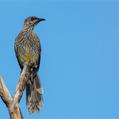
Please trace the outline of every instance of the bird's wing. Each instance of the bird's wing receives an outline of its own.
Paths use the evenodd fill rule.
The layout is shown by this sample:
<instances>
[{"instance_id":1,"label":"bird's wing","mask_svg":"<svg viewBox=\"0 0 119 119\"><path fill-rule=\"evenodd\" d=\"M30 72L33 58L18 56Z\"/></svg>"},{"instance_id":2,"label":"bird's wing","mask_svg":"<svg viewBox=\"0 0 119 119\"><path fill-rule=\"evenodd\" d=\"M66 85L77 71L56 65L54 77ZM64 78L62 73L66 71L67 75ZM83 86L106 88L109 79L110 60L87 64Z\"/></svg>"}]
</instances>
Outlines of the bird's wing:
<instances>
[{"instance_id":1,"label":"bird's wing","mask_svg":"<svg viewBox=\"0 0 119 119\"><path fill-rule=\"evenodd\" d=\"M19 64L21 68L23 68L22 63L21 63L19 58L20 56L19 55L18 48L24 38L24 32L20 32L16 39L15 40L14 46L15 54L17 58Z\"/></svg>"},{"instance_id":2,"label":"bird's wing","mask_svg":"<svg viewBox=\"0 0 119 119\"><path fill-rule=\"evenodd\" d=\"M40 66L41 54L41 45L40 40L36 33L34 31L34 34L35 38L34 36L35 44L36 48L39 54L39 56L37 64L37 66L38 70Z\"/></svg>"}]
</instances>

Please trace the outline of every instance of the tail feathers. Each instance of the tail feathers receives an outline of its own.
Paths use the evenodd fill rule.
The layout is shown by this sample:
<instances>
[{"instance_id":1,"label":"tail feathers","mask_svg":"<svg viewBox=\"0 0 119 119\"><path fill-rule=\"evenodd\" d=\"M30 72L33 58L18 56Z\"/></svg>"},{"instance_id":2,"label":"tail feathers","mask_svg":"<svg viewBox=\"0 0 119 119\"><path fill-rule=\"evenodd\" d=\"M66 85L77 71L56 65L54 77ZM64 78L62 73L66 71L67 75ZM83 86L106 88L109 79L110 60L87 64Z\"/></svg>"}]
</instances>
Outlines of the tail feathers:
<instances>
[{"instance_id":1,"label":"tail feathers","mask_svg":"<svg viewBox=\"0 0 119 119\"><path fill-rule=\"evenodd\" d=\"M41 87L41 85L38 78L37 73L36 76L32 79L34 80L28 80L28 82L26 86L26 103L28 110L30 113L37 112L39 111L43 104L43 93Z\"/></svg>"}]
</instances>

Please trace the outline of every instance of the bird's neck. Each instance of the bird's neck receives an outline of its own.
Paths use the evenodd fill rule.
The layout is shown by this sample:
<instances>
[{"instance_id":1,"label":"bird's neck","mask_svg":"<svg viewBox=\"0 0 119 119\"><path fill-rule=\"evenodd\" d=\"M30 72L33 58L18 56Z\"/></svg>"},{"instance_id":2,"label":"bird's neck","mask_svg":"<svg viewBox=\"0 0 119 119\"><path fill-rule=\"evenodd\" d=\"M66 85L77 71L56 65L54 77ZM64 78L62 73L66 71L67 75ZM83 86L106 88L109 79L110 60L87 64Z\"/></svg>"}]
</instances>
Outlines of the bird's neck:
<instances>
[{"instance_id":1,"label":"bird's neck","mask_svg":"<svg viewBox=\"0 0 119 119\"><path fill-rule=\"evenodd\" d=\"M23 29L25 31L32 31L33 29L33 27L29 26L31 27L27 26L24 26Z\"/></svg>"},{"instance_id":2,"label":"bird's neck","mask_svg":"<svg viewBox=\"0 0 119 119\"><path fill-rule=\"evenodd\" d=\"M31 27L23 27L22 32L24 32L24 37L26 37L25 40L26 38L29 39L29 38L33 32L33 28Z\"/></svg>"}]
</instances>

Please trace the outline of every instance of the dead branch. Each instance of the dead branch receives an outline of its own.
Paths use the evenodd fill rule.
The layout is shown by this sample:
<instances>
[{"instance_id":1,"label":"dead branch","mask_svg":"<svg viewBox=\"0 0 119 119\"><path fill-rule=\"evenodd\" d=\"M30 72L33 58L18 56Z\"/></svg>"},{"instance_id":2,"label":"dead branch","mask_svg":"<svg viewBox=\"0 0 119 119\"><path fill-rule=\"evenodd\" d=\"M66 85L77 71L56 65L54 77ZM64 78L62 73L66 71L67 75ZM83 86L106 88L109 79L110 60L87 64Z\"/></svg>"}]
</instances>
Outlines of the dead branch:
<instances>
[{"instance_id":1,"label":"dead branch","mask_svg":"<svg viewBox=\"0 0 119 119\"><path fill-rule=\"evenodd\" d=\"M29 74L29 66L26 64L23 69L21 73L19 81L17 86L15 95L13 96L11 96L6 86L5 87L5 83L3 81L2 77L0 77L0 94L1 98L5 104L8 109L10 115L10 119L23 119L20 107L19 108L19 103L22 97L24 89L25 89L25 87Z\"/></svg>"}]
</instances>

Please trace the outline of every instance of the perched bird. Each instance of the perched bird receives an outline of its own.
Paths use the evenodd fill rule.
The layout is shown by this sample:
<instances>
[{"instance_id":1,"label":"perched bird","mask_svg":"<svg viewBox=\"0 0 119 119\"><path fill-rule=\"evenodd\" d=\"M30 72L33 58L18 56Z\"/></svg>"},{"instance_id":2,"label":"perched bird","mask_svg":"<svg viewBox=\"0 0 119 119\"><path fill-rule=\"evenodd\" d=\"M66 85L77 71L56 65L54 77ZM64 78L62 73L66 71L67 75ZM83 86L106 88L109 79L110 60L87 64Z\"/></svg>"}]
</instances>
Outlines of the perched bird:
<instances>
[{"instance_id":1,"label":"perched bird","mask_svg":"<svg viewBox=\"0 0 119 119\"><path fill-rule=\"evenodd\" d=\"M40 22L45 20L46 19L39 18L35 16L31 16L25 19L23 27L21 31L17 37L15 41L15 42L14 46L17 59L21 69L21 72L26 62L30 67L30 75L26 85L26 105L28 109L29 112L31 113L39 111L43 103L43 99L42 94L41 84L37 73L39 69L41 56L41 45L38 37L34 31L34 26L35 26Z\"/></svg>"}]
</instances>

